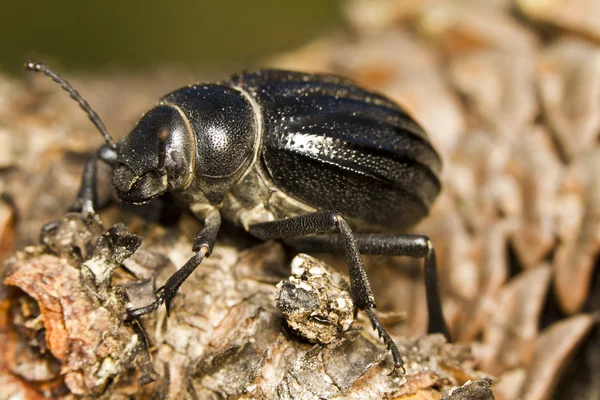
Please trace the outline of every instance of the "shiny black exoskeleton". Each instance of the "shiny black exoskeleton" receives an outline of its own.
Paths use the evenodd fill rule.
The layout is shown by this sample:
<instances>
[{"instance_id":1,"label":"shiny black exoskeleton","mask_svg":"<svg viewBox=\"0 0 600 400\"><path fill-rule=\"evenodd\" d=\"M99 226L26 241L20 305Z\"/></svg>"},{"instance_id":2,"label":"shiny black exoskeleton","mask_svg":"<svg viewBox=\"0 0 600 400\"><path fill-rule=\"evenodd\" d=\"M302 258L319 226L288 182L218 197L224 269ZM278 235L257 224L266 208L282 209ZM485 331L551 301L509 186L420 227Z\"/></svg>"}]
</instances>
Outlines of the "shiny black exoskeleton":
<instances>
[{"instance_id":1,"label":"shiny black exoskeleton","mask_svg":"<svg viewBox=\"0 0 600 400\"><path fill-rule=\"evenodd\" d=\"M222 82L184 87L163 97L157 106L146 113L129 135L114 143L97 115L68 83L41 64L29 63L28 68L45 73L67 90L86 112L107 141L86 164L80 191L71 209L96 218L96 163L99 158L113 166L112 183L121 201L139 204L169 192L187 204L192 213L204 222L204 227L195 239L193 249L196 254L170 278L151 306L129 310L130 319L152 311L164 302L168 308L179 287L213 248L222 218L227 218L261 239L282 239L304 251L344 251L348 258L351 292L357 310L364 310L394 356L394 370L403 365L399 351L372 311L375 305L360 253L426 258L424 272L429 314L429 330L450 336L443 317L437 283L435 252L428 238L420 235L404 235L400 233L424 217L440 190L440 160L422 128L399 106L385 97L361 88L351 81L337 76L275 70L260 70L238 74Z\"/></svg>"}]
</instances>

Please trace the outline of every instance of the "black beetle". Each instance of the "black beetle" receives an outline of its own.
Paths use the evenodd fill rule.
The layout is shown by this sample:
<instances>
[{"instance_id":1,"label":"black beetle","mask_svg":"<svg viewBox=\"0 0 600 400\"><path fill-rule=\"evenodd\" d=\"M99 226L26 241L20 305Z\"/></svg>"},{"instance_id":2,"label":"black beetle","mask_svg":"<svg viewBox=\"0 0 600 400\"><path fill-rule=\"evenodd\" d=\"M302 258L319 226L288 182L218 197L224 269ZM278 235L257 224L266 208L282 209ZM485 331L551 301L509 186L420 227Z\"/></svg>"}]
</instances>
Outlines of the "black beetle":
<instances>
[{"instance_id":1,"label":"black beetle","mask_svg":"<svg viewBox=\"0 0 600 400\"><path fill-rule=\"evenodd\" d=\"M356 309L365 311L394 357L394 371L403 365L399 351L372 311L375 305L360 253L393 256L408 256L425 259L424 275L429 315L429 331L443 333L449 341L450 335L443 316L438 288L435 252L427 236L398 234L426 216L440 189L441 161L423 129L398 105L384 96L362 89L350 80L338 76L266 69L239 73L217 84L200 84L181 88L163 97L158 104L144 115L129 135L114 143L97 114L68 82L40 63L28 63L27 68L45 74L61 85L79 104L107 141L86 163L80 190L70 210L96 218L96 165L99 158L113 167L112 185L123 202L142 204L169 191L182 201L205 225L193 242L194 256L168 280L151 305L128 311L130 319L149 313L165 302L167 310L179 287L213 248L222 217L232 221L260 239L281 239L303 251L344 251L348 259L351 293ZM52 222L43 229L53 229Z\"/></svg>"}]
</instances>

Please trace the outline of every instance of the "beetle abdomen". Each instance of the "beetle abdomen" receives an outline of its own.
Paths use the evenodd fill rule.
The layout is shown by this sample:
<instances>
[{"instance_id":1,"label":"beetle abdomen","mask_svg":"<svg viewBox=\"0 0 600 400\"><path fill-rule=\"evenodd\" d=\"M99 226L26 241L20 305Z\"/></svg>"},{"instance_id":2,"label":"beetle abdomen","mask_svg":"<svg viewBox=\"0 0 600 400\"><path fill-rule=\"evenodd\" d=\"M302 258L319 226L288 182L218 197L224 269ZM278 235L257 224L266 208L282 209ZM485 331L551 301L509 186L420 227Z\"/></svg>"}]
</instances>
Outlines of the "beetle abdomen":
<instances>
[{"instance_id":1,"label":"beetle abdomen","mask_svg":"<svg viewBox=\"0 0 600 400\"><path fill-rule=\"evenodd\" d=\"M385 97L360 88L350 81L333 75L317 75L284 71L263 70L232 77L233 83L253 96L260 107L263 118L263 140L261 160L277 187L289 195L319 209L336 209L350 217L391 229L403 229L413 224L426 215L440 188L438 176L441 167L439 158L421 127L400 107Z\"/></svg>"}]
</instances>

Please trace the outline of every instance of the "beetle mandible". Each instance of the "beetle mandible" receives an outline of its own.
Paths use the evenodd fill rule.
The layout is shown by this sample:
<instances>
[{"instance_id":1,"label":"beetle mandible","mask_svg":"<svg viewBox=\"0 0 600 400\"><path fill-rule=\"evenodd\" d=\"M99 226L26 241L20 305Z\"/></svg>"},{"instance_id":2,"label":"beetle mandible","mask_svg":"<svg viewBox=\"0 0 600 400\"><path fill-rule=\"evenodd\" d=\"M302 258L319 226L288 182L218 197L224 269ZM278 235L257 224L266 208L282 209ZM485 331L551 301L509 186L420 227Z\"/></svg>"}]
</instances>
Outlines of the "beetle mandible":
<instances>
[{"instance_id":1,"label":"beetle mandible","mask_svg":"<svg viewBox=\"0 0 600 400\"><path fill-rule=\"evenodd\" d=\"M130 319L153 311L164 302L167 310L179 287L213 249L222 218L230 220L261 240L282 239L302 251L344 251L348 260L351 294L357 311L365 311L375 329L393 355L395 371L403 366L400 353L372 310L376 305L359 253L424 258L424 278L427 296L429 332L441 332L450 341L450 334L444 319L439 295L435 252L428 237L401 233L426 216L440 189L441 161L423 129L404 109L384 96L361 88L350 80L334 75L264 69L236 74L219 83L187 86L164 96L157 105L145 114L130 133L115 143L97 114L67 81L41 63L27 63L26 68L48 75L76 100L107 142L86 162L80 189L70 210L96 219L96 172L98 159L113 167L112 184L120 201L141 204L169 192L184 202L204 225L193 241L194 256L168 279L151 305L127 311ZM52 222L43 229L53 229Z\"/></svg>"}]
</instances>

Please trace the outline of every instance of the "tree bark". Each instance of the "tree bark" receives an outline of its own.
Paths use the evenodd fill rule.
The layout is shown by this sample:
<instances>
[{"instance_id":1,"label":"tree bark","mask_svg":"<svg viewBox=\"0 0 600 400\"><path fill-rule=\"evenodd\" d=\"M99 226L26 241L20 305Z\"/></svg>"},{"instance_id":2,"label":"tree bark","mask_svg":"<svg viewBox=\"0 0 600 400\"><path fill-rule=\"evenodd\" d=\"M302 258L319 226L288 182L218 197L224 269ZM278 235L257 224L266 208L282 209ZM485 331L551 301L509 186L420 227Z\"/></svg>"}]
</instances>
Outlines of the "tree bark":
<instances>
[{"instance_id":1,"label":"tree bark","mask_svg":"<svg viewBox=\"0 0 600 400\"><path fill-rule=\"evenodd\" d=\"M404 356L406 374L389 375L392 364L388 353L369 327L367 319L359 318L349 330L331 339L328 344L312 344L289 329L282 313L276 306L276 282L287 277L289 268L283 248L276 242L255 245L243 251L231 246L217 246L211 257L205 260L182 287L168 317L164 307L138 321L126 322L126 308L149 304L156 290L191 251L191 242L175 228L165 230L140 220L137 228L153 238L143 241L119 222L99 236L94 236L95 224L82 222L78 215L68 215L61 220L57 232L44 239L45 245L30 247L14 255L5 265L4 282L10 289L3 308L7 322L3 332L2 353L6 368L4 380L18 382L23 390L32 390L59 398L76 396L106 398L186 398L209 399L232 398L283 399L395 398L408 395L424 399L439 397L444 390L483 376L472 370L472 359L468 346L447 344L441 335L426 336L414 341L395 337ZM486 379L478 389L468 385L462 390L474 390L481 399L493 398ZM303 256L299 261L327 268L317 260ZM302 320L295 319L295 327L302 326ZM329 271L339 283L342 277ZM463 398L456 393L445 398Z\"/></svg>"}]
</instances>

